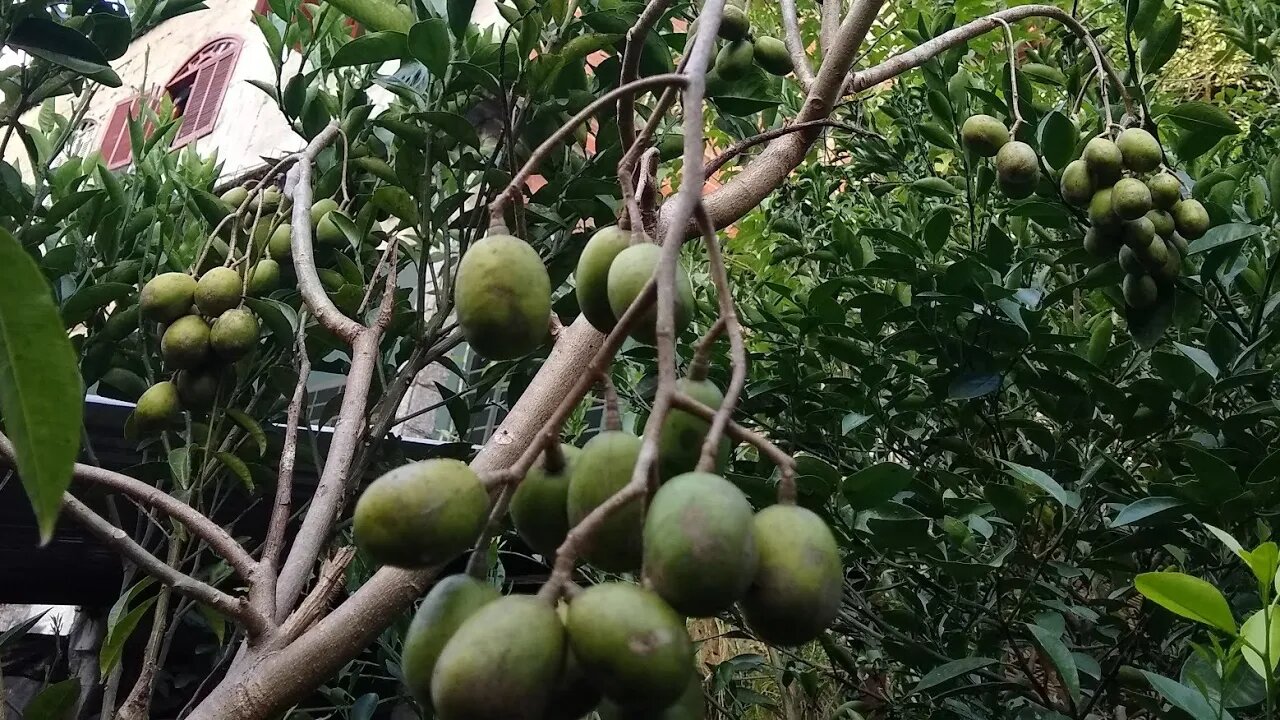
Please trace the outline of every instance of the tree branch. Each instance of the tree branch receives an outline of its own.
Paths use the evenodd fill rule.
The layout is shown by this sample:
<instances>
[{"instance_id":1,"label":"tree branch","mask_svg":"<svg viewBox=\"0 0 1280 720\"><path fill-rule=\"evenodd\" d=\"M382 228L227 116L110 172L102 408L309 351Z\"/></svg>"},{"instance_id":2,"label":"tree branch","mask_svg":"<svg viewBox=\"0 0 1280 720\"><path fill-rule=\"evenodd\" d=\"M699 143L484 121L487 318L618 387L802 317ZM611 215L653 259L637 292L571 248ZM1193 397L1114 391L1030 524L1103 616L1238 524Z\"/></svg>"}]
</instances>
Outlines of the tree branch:
<instances>
[{"instance_id":1,"label":"tree branch","mask_svg":"<svg viewBox=\"0 0 1280 720\"><path fill-rule=\"evenodd\" d=\"M781 0L780 8L782 25L784 33L784 42L793 61L796 80L806 92L810 90L815 78L801 33L795 0Z\"/></svg>"},{"instance_id":2,"label":"tree branch","mask_svg":"<svg viewBox=\"0 0 1280 720\"><path fill-rule=\"evenodd\" d=\"M708 179L732 159L753 147L769 142L777 138L793 133L818 127L829 127L843 129L851 133L874 136L875 134L857 127L827 119L821 119L800 123L791 123L779 128L773 129L735 143L710 162L705 169L705 175Z\"/></svg>"},{"instance_id":3,"label":"tree branch","mask_svg":"<svg viewBox=\"0 0 1280 720\"><path fill-rule=\"evenodd\" d=\"M626 33L626 42L622 62L619 85L624 86L635 80L638 75L640 54L644 41L669 4L671 0L650 0L636 22ZM618 124L622 148L628 148L636 142L635 112L635 94L628 93L621 96L618 101Z\"/></svg>"},{"instance_id":4,"label":"tree branch","mask_svg":"<svg viewBox=\"0 0 1280 720\"><path fill-rule=\"evenodd\" d=\"M275 501L264 542L261 556L263 564L274 569L278 564L292 505L292 490L298 443L298 436L303 403L311 368L310 360L305 347L305 321L300 321L297 342L299 369L298 379L287 412L286 427L278 469L278 474ZM277 580L273 575L271 582Z\"/></svg>"},{"instance_id":5,"label":"tree branch","mask_svg":"<svg viewBox=\"0 0 1280 720\"><path fill-rule=\"evenodd\" d=\"M698 471L710 472L714 469L721 438L740 397L745 384L747 367L747 355L741 327L737 314L718 238L704 207L699 204L697 213L708 255L711 276L717 292L720 317L731 344L731 378L720 407L717 411L706 434L697 466Z\"/></svg>"},{"instance_id":6,"label":"tree branch","mask_svg":"<svg viewBox=\"0 0 1280 720\"><path fill-rule=\"evenodd\" d=\"M836 41L836 34L841 23L841 17L843 13L842 0L823 0L821 11L820 40L821 49L824 55L831 50Z\"/></svg>"}]
</instances>

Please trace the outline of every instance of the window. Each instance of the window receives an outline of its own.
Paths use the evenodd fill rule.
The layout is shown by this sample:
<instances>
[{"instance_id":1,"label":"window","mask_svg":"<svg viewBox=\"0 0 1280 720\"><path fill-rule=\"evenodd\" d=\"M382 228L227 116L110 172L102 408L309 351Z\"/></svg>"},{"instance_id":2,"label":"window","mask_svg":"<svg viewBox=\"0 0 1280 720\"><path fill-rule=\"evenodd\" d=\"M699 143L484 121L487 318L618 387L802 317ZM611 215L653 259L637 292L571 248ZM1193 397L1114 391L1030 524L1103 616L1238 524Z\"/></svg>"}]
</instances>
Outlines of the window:
<instances>
[{"instance_id":1,"label":"window","mask_svg":"<svg viewBox=\"0 0 1280 720\"><path fill-rule=\"evenodd\" d=\"M103 137L101 150L103 159L109 169L117 169L128 165L132 158L131 138L129 130L129 118L137 118L141 113L141 95L122 101L116 105L109 117Z\"/></svg>"},{"instance_id":2,"label":"window","mask_svg":"<svg viewBox=\"0 0 1280 720\"><path fill-rule=\"evenodd\" d=\"M183 65L165 88L174 104L174 116L182 118L182 123L172 146L179 147L211 133L214 127L241 48L241 40L233 37L223 37L208 43Z\"/></svg>"}]
</instances>

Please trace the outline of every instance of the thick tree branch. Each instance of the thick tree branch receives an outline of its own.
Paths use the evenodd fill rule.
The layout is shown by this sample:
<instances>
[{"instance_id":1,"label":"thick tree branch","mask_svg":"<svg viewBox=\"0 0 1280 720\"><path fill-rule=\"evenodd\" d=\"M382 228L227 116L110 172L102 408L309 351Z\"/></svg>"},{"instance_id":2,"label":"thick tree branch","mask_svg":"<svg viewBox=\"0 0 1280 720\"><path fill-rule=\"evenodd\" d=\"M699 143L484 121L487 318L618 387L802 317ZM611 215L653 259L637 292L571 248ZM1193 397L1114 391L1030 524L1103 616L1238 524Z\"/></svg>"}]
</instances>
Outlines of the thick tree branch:
<instances>
[{"instance_id":1,"label":"thick tree branch","mask_svg":"<svg viewBox=\"0 0 1280 720\"><path fill-rule=\"evenodd\" d=\"M835 121L823 119L800 123L791 123L781 127L772 129L735 143L719 155L711 162L707 164L704 174L706 178L710 178L722 167L736 157L751 148L771 141L777 138L793 133L820 127L840 128L852 133L866 135L876 135L863 129Z\"/></svg>"},{"instance_id":2,"label":"thick tree branch","mask_svg":"<svg viewBox=\"0 0 1280 720\"><path fill-rule=\"evenodd\" d=\"M832 49L836 42L837 32L841 24L841 18L843 14L842 0L823 0L821 9L820 38L821 51L824 55Z\"/></svg>"},{"instance_id":3,"label":"thick tree branch","mask_svg":"<svg viewBox=\"0 0 1280 720\"><path fill-rule=\"evenodd\" d=\"M780 8L784 37L784 42L793 61L796 80L806 92L810 89L815 78L801 33L797 9L795 0L781 0Z\"/></svg>"}]
</instances>

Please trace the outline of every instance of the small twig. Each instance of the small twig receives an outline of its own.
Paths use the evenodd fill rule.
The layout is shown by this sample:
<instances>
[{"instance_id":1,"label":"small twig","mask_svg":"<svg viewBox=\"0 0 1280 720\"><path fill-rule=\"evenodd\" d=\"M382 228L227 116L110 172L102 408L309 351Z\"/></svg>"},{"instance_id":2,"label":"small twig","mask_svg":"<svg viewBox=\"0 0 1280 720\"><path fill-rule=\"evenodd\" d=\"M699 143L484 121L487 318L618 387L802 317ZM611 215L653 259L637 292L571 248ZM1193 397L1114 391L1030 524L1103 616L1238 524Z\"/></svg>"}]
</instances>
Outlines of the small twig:
<instances>
[{"instance_id":1,"label":"small twig","mask_svg":"<svg viewBox=\"0 0 1280 720\"><path fill-rule=\"evenodd\" d=\"M1015 120L1009 131L1010 137L1016 137L1017 131L1025 122L1021 113L1017 76L1017 63L1015 49L1015 43L1010 25L1002 18L996 17L995 20L1002 26L1006 40L1006 45L1009 67L1009 75L1011 99L1011 110Z\"/></svg>"},{"instance_id":2,"label":"small twig","mask_svg":"<svg viewBox=\"0 0 1280 720\"><path fill-rule=\"evenodd\" d=\"M600 382L604 402L603 425L604 429L610 431L616 431L622 428L619 406L619 399L617 391L610 375L607 371L601 378Z\"/></svg>"},{"instance_id":3,"label":"small twig","mask_svg":"<svg viewBox=\"0 0 1280 720\"><path fill-rule=\"evenodd\" d=\"M487 575L487 566L488 548L507 514L515 483L510 480L508 475L500 478L501 488L482 532L474 547L466 568L467 574L475 578L483 580Z\"/></svg>"},{"instance_id":4,"label":"small twig","mask_svg":"<svg viewBox=\"0 0 1280 720\"><path fill-rule=\"evenodd\" d=\"M704 235L704 243L707 249L711 276L717 291L720 317L731 344L731 379L720 407L717 411L705 438L697 467L699 471L710 472L715 468L721 437L745 386L747 366L747 355L741 327L737 315L720 245L714 228L704 206L699 203L697 216Z\"/></svg>"},{"instance_id":5,"label":"small twig","mask_svg":"<svg viewBox=\"0 0 1280 720\"><path fill-rule=\"evenodd\" d=\"M711 353L716 343L725 330L727 319L721 314L695 346L694 353L690 363L688 374L689 378L698 381L705 380L709 369Z\"/></svg>"},{"instance_id":6,"label":"small twig","mask_svg":"<svg viewBox=\"0 0 1280 720\"><path fill-rule=\"evenodd\" d=\"M646 7L626 34L626 41L621 68L619 85L624 86L634 81L638 76L641 51L644 41L669 4L671 0L649 0ZM618 98L618 124L622 148L628 148L636 142L635 115L635 94L627 93Z\"/></svg>"},{"instance_id":7,"label":"small twig","mask_svg":"<svg viewBox=\"0 0 1280 720\"><path fill-rule=\"evenodd\" d=\"M801 33L795 0L781 0L780 4L781 20L784 33L784 42L795 66L795 77L805 92L809 91L814 81L814 75Z\"/></svg>"},{"instance_id":8,"label":"small twig","mask_svg":"<svg viewBox=\"0 0 1280 720\"><path fill-rule=\"evenodd\" d=\"M300 318L296 342L299 366L297 382L287 410L286 428L279 463L275 501L261 555L262 563L274 569L279 564L279 556L284 544L284 537L292 507L292 488L298 445L298 436L302 410L311 368L310 360L305 347L305 318Z\"/></svg>"}]
</instances>

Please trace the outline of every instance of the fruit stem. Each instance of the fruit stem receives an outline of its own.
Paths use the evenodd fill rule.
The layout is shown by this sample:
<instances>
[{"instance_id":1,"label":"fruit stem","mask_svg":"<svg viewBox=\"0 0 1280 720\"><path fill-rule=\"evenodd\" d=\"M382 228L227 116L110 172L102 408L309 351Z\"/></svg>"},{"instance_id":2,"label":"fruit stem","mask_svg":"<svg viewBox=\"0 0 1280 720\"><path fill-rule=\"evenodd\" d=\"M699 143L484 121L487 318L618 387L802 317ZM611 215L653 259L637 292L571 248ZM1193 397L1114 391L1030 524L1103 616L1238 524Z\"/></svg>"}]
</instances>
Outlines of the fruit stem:
<instances>
[{"instance_id":1,"label":"fruit stem","mask_svg":"<svg viewBox=\"0 0 1280 720\"><path fill-rule=\"evenodd\" d=\"M1015 49L1015 43L1009 23L999 16L993 18L1002 26L1006 40L1006 48L1008 56L1011 100L1010 105L1015 121L1010 129L1010 136L1016 139L1017 130L1025 123L1020 110L1020 104L1016 69L1017 65Z\"/></svg>"},{"instance_id":2,"label":"fruit stem","mask_svg":"<svg viewBox=\"0 0 1280 720\"><path fill-rule=\"evenodd\" d=\"M548 442L544 451L543 466L549 474L558 474L564 471L566 464L566 458L560 443L556 442Z\"/></svg>"},{"instance_id":3,"label":"fruit stem","mask_svg":"<svg viewBox=\"0 0 1280 720\"><path fill-rule=\"evenodd\" d=\"M689 367L688 378L695 381L704 381L708 376L711 350L725 329L726 325L726 318L721 316L708 330L696 345L695 351Z\"/></svg>"},{"instance_id":4,"label":"fruit stem","mask_svg":"<svg viewBox=\"0 0 1280 720\"><path fill-rule=\"evenodd\" d=\"M618 395L615 385L607 372L602 375L600 383L604 401L603 429L607 431L618 431L622 429Z\"/></svg>"}]
</instances>

